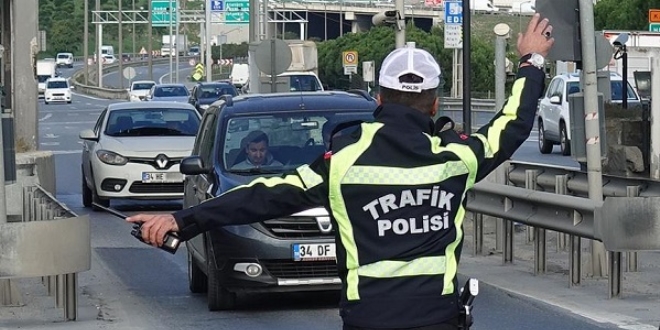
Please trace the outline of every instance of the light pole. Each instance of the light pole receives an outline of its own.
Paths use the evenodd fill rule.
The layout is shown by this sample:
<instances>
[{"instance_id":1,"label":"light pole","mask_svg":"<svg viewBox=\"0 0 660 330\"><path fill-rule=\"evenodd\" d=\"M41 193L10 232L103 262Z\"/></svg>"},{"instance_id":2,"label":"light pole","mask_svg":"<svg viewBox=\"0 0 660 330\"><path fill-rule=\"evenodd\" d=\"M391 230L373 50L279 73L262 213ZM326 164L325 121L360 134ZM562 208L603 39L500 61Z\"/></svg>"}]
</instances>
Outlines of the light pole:
<instances>
[{"instance_id":1,"label":"light pole","mask_svg":"<svg viewBox=\"0 0 660 330\"><path fill-rule=\"evenodd\" d=\"M132 0L132 7L133 15L132 20L133 18L132 29L132 56L135 56L136 54L136 36L135 27L136 29L135 22L136 18L135 13L136 8L135 7L135 0Z\"/></svg>"},{"instance_id":2,"label":"light pole","mask_svg":"<svg viewBox=\"0 0 660 330\"><path fill-rule=\"evenodd\" d=\"M618 37L617 37L613 44L617 49L614 55L614 59L622 59L622 85L621 89L622 105L623 109L628 109L628 104L627 89L628 81L627 77L628 61L627 48L626 43L628 39L628 33L623 33Z\"/></svg>"},{"instance_id":3,"label":"light pole","mask_svg":"<svg viewBox=\"0 0 660 330\"><path fill-rule=\"evenodd\" d=\"M169 63L169 67L170 71L169 78L170 83L173 83L173 58L172 54L174 45L173 28L173 15L175 15L175 10L173 7L173 0L170 0L168 11L169 11Z\"/></svg>"},{"instance_id":4,"label":"light pole","mask_svg":"<svg viewBox=\"0 0 660 330\"><path fill-rule=\"evenodd\" d=\"M118 51L119 55L118 59L119 63L118 64L119 74L120 90L124 88L123 65L123 32L122 15L123 17L122 10L122 1L120 0L118 2L118 16L117 14L118 22Z\"/></svg>"},{"instance_id":5,"label":"light pole","mask_svg":"<svg viewBox=\"0 0 660 330\"><path fill-rule=\"evenodd\" d=\"M343 0L339 0L340 4L339 20L340 24L340 37L343 36Z\"/></svg>"},{"instance_id":6,"label":"light pole","mask_svg":"<svg viewBox=\"0 0 660 330\"><path fill-rule=\"evenodd\" d=\"M148 0L148 8L149 12L148 15L149 19L148 26L148 69L149 79L153 81L154 80L153 75L153 53L152 30L152 25L153 21L152 14L153 16L152 9L152 2Z\"/></svg>"},{"instance_id":7,"label":"light pole","mask_svg":"<svg viewBox=\"0 0 660 330\"><path fill-rule=\"evenodd\" d=\"M84 0L84 43L83 47L84 67L84 77L85 85L89 85L89 62L88 64L89 50L88 48L89 44L89 0Z\"/></svg>"},{"instance_id":8,"label":"light pole","mask_svg":"<svg viewBox=\"0 0 660 330\"><path fill-rule=\"evenodd\" d=\"M533 2L531 1L523 1L518 4L518 6L519 12L518 10L519 18L519 31L522 32L522 6L525 4L530 4Z\"/></svg>"},{"instance_id":9,"label":"light pole","mask_svg":"<svg viewBox=\"0 0 660 330\"><path fill-rule=\"evenodd\" d=\"M175 16L176 22L175 20L176 29L175 27L176 32L175 33L176 37L175 42L175 49L176 47L175 54L175 82L178 83L179 81L179 43L183 43L185 48L185 42L179 38L178 38L180 31L180 25L179 20L178 18L180 9L178 0L175 0Z\"/></svg>"}]
</instances>

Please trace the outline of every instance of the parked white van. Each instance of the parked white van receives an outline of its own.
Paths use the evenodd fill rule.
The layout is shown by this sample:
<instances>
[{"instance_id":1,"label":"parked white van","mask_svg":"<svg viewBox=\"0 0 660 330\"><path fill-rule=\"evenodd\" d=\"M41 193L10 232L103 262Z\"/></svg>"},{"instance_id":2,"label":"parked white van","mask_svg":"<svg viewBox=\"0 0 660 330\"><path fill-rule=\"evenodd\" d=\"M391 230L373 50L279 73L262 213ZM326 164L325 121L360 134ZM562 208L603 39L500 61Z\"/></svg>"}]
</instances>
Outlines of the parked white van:
<instances>
[{"instance_id":1,"label":"parked white van","mask_svg":"<svg viewBox=\"0 0 660 330\"><path fill-rule=\"evenodd\" d=\"M491 0L473 0L471 1L470 2L470 10L479 11L494 12L499 11L499 8L494 6Z\"/></svg>"}]
</instances>

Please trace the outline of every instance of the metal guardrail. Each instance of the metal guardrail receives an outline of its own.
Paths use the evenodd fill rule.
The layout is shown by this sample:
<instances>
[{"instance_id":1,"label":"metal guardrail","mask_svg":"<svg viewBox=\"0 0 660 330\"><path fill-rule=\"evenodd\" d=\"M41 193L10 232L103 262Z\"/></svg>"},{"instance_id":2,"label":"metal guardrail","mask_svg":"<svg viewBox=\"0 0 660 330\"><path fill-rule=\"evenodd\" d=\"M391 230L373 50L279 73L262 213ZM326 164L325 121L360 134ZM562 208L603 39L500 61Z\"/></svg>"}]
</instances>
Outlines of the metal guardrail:
<instances>
[{"instance_id":1,"label":"metal guardrail","mask_svg":"<svg viewBox=\"0 0 660 330\"><path fill-rule=\"evenodd\" d=\"M72 84L77 92L86 94L106 99L128 99L128 91L124 89L103 88L96 86L84 85L82 79L84 79L84 69L80 69L73 74L71 78ZM135 61L123 62L123 67L131 67L148 66L148 60L133 60ZM114 70L118 70L118 64L103 65L102 74L106 74ZM152 64L164 64L169 63L169 57L152 59ZM179 56L180 61L187 61L191 59L198 59L198 56ZM89 67L90 80L96 73L96 65Z\"/></svg>"},{"instance_id":2,"label":"metal guardrail","mask_svg":"<svg viewBox=\"0 0 660 330\"><path fill-rule=\"evenodd\" d=\"M54 296L57 308L63 308L65 320L72 321L77 319L77 273L89 270L91 266L91 245L89 216L80 217L58 201L53 196L38 185L23 188L23 221L0 224L0 242L2 242L3 256L0 260L0 280L19 278L42 277L42 282L47 286L49 295Z\"/></svg>"}]
</instances>

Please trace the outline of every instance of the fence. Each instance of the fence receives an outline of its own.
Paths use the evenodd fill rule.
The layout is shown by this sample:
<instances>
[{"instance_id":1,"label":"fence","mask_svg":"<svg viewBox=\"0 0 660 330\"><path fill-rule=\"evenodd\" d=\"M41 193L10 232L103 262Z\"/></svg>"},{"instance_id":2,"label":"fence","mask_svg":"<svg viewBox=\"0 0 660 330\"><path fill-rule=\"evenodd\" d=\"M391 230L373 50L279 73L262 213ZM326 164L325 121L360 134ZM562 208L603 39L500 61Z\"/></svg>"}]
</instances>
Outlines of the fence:
<instances>
[{"instance_id":1,"label":"fence","mask_svg":"<svg viewBox=\"0 0 660 330\"><path fill-rule=\"evenodd\" d=\"M89 270L91 266L91 248L89 216L79 217L42 188L37 185L24 187L23 196L23 221L0 224L0 242L3 242L3 258L0 258L0 280L4 281L18 278L41 277L48 290L49 295L54 296L57 308L63 308L65 320L70 321L77 319L77 273Z\"/></svg>"}]
</instances>

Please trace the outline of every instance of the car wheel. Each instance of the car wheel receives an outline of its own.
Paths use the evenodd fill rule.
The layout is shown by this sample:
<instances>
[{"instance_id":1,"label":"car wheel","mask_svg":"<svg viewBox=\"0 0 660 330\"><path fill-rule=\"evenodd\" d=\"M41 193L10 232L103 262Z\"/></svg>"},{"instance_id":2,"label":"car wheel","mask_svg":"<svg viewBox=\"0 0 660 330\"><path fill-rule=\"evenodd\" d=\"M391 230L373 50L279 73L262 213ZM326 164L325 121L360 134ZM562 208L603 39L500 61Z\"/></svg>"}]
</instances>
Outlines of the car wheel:
<instances>
[{"instance_id":1,"label":"car wheel","mask_svg":"<svg viewBox=\"0 0 660 330\"><path fill-rule=\"evenodd\" d=\"M50 102L44 101L44 102L47 106L49 103Z\"/></svg>"},{"instance_id":2,"label":"car wheel","mask_svg":"<svg viewBox=\"0 0 660 330\"><path fill-rule=\"evenodd\" d=\"M207 276L202 271L193 258L192 253L188 252L188 272L189 288L192 293L203 293L207 291Z\"/></svg>"},{"instance_id":3,"label":"car wheel","mask_svg":"<svg viewBox=\"0 0 660 330\"><path fill-rule=\"evenodd\" d=\"M207 253L207 302L209 311L230 310L234 308L236 303L236 294L227 290L226 288L222 287L220 271L217 269L213 253Z\"/></svg>"},{"instance_id":4,"label":"car wheel","mask_svg":"<svg viewBox=\"0 0 660 330\"><path fill-rule=\"evenodd\" d=\"M67 104L71 104L73 102L71 101L67 101Z\"/></svg>"},{"instance_id":5,"label":"car wheel","mask_svg":"<svg viewBox=\"0 0 660 330\"><path fill-rule=\"evenodd\" d=\"M567 156L571 155L570 145L570 141L567 136L567 130L566 126L564 122L563 121L560 125L560 143L561 151L562 155Z\"/></svg>"},{"instance_id":6,"label":"car wheel","mask_svg":"<svg viewBox=\"0 0 660 330\"><path fill-rule=\"evenodd\" d=\"M538 126L538 139L539 149L542 154L548 154L552 152L553 146L552 142L546 139L544 130L543 121L539 119Z\"/></svg>"},{"instance_id":7,"label":"car wheel","mask_svg":"<svg viewBox=\"0 0 660 330\"><path fill-rule=\"evenodd\" d=\"M82 202L84 207L91 207L92 205L92 198L93 198L92 194L93 194L91 189L87 186L84 174L83 172L82 177Z\"/></svg>"}]
</instances>

